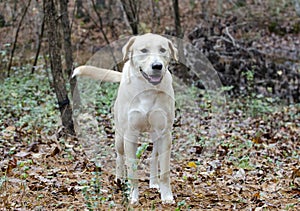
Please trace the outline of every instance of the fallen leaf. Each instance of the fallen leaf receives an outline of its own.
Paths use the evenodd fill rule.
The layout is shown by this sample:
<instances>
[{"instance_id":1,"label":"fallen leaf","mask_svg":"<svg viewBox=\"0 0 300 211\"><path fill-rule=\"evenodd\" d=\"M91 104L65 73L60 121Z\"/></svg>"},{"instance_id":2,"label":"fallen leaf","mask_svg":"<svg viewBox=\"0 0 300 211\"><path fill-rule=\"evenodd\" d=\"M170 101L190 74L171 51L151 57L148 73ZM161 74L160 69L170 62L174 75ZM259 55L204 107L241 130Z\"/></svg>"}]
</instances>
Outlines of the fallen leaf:
<instances>
[{"instance_id":1,"label":"fallen leaf","mask_svg":"<svg viewBox=\"0 0 300 211\"><path fill-rule=\"evenodd\" d=\"M245 180L245 176L246 174L244 169L242 168L240 168L233 176L235 179L240 181L240 180L244 181Z\"/></svg>"},{"instance_id":2,"label":"fallen leaf","mask_svg":"<svg viewBox=\"0 0 300 211\"><path fill-rule=\"evenodd\" d=\"M17 129L16 128L15 126L9 126L5 128L6 131L13 132Z\"/></svg>"},{"instance_id":3,"label":"fallen leaf","mask_svg":"<svg viewBox=\"0 0 300 211\"><path fill-rule=\"evenodd\" d=\"M53 157L59 153L60 151L59 147L58 146L54 146L50 151L51 152L47 155Z\"/></svg>"},{"instance_id":4,"label":"fallen leaf","mask_svg":"<svg viewBox=\"0 0 300 211\"><path fill-rule=\"evenodd\" d=\"M197 167L196 163L191 161L192 162L188 162L187 166L191 168L197 168Z\"/></svg>"},{"instance_id":5,"label":"fallen leaf","mask_svg":"<svg viewBox=\"0 0 300 211\"><path fill-rule=\"evenodd\" d=\"M12 170L13 169L17 167L17 160L14 156L13 158L9 160L7 169L6 170L6 175L10 175L10 174Z\"/></svg>"},{"instance_id":6,"label":"fallen leaf","mask_svg":"<svg viewBox=\"0 0 300 211\"><path fill-rule=\"evenodd\" d=\"M20 152L19 152L16 154L14 155L17 157L24 158L32 154L30 152L22 151Z\"/></svg>"},{"instance_id":7,"label":"fallen leaf","mask_svg":"<svg viewBox=\"0 0 300 211\"><path fill-rule=\"evenodd\" d=\"M260 199L260 192L255 192L253 195L252 200L256 200L255 201Z\"/></svg>"}]
</instances>

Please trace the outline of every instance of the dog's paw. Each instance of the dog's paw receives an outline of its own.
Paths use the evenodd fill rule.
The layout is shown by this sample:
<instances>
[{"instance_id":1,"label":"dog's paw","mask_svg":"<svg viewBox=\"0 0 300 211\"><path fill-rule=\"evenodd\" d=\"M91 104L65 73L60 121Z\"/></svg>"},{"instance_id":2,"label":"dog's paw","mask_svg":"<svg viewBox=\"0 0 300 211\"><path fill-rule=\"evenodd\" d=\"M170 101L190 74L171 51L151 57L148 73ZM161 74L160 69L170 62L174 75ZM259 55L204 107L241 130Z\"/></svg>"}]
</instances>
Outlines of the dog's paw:
<instances>
[{"instance_id":1,"label":"dog's paw","mask_svg":"<svg viewBox=\"0 0 300 211\"><path fill-rule=\"evenodd\" d=\"M175 204L175 201L172 195L171 196L164 199L162 199L162 203L165 204Z\"/></svg>"},{"instance_id":2,"label":"dog's paw","mask_svg":"<svg viewBox=\"0 0 300 211\"><path fill-rule=\"evenodd\" d=\"M167 193L169 194L163 194L161 195L161 199L163 204L174 204L175 202L175 201L173 197L172 193Z\"/></svg>"},{"instance_id":3,"label":"dog's paw","mask_svg":"<svg viewBox=\"0 0 300 211\"><path fill-rule=\"evenodd\" d=\"M153 188L159 190L160 188L159 189L159 184L154 182L149 181L151 182L150 183L149 188Z\"/></svg>"},{"instance_id":4,"label":"dog's paw","mask_svg":"<svg viewBox=\"0 0 300 211\"><path fill-rule=\"evenodd\" d=\"M131 205L138 205L138 199L131 199L130 202Z\"/></svg>"},{"instance_id":5,"label":"dog's paw","mask_svg":"<svg viewBox=\"0 0 300 211\"><path fill-rule=\"evenodd\" d=\"M130 203L133 205L137 205L139 200L139 193L138 188L133 188L131 193L130 196Z\"/></svg>"},{"instance_id":6,"label":"dog's paw","mask_svg":"<svg viewBox=\"0 0 300 211\"><path fill-rule=\"evenodd\" d=\"M170 205L175 204L175 200L174 199L172 200L168 200L162 201L162 204L166 204Z\"/></svg>"},{"instance_id":7,"label":"dog's paw","mask_svg":"<svg viewBox=\"0 0 300 211\"><path fill-rule=\"evenodd\" d=\"M173 195L170 187L164 185L160 185L161 199L163 204L173 204L175 203Z\"/></svg>"}]
</instances>

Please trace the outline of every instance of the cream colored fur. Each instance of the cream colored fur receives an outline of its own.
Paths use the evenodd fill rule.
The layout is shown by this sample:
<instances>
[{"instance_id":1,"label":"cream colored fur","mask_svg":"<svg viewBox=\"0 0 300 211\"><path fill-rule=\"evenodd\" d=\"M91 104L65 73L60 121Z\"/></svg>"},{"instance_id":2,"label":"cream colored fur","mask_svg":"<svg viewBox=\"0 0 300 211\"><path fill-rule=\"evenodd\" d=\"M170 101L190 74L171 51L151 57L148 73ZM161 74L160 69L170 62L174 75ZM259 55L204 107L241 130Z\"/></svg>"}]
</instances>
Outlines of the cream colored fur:
<instances>
[{"instance_id":1,"label":"cream colored fur","mask_svg":"<svg viewBox=\"0 0 300 211\"><path fill-rule=\"evenodd\" d=\"M82 66L75 69L73 76L85 76L100 80L114 82L120 82L118 93L114 108L115 124L116 131L115 138L115 145L117 153L117 165L116 174L118 178L128 178L130 183L131 190L130 197L131 203L138 203L139 194L138 187L138 177L135 166L139 163L136 154L138 143L138 137L143 132L149 132L153 145L150 168L150 187L159 189L163 203L174 203L170 182L170 161L172 138L171 133L174 117L174 93L172 85L172 77L167 68L171 58L177 59L177 50L174 46L171 41L161 36L149 33L144 35L136 36L132 37L122 49L123 55L126 62L121 73L110 70L89 66Z\"/></svg>"},{"instance_id":2,"label":"cream colored fur","mask_svg":"<svg viewBox=\"0 0 300 211\"><path fill-rule=\"evenodd\" d=\"M74 69L72 77L79 76L83 76L91 78L97 80L109 82L119 82L121 81L122 73L115 71L107 69L100 68L92 66L80 66Z\"/></svg>"}]
</instances>

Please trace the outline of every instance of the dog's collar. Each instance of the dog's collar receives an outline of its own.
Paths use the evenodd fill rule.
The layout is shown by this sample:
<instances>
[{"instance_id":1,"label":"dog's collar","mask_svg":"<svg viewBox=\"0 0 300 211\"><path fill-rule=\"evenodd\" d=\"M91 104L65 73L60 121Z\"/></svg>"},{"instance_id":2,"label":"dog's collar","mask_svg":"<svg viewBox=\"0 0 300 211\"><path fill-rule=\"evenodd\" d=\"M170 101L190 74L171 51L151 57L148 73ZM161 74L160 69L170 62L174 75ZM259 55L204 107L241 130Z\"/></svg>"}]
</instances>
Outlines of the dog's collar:
<instances>
[{"instance_id":1,"label":"dog's collar","mask_svg":"<svg viewBox=\"0 0 300 211\"><path fill-rule=\"evenodd\" d=\"M157 85L160 84L163 78L163 74L159 75L149 75L142 70L142 68L139 68L142 75L147 81L153 85Z\"/></svg>"}]
</instances>

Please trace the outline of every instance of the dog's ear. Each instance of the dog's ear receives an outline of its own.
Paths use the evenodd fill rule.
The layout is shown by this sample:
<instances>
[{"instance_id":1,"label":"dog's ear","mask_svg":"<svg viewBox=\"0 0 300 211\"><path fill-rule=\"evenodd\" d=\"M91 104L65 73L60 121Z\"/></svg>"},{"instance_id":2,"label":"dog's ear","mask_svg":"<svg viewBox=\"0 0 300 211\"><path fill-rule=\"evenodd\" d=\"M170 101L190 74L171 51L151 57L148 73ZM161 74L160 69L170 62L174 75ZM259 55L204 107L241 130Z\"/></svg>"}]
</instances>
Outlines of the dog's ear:
<instances>
[{"instance_id":1,"label":"dog's ear","mask_svg":"<svg viewBox=\"0 0 300 211\"><path fill-rule=\"evenodd\" d=\"M175 47L171 41L168 41L169 48L171 53L172 58L177 62L178 62L178 51L176 47Z\"/></svg>"},{"instance_id":2,"label":"dog's ear","mask_svg":"<svg viewBox=\"0 0 300 211\"><path fill-rule=\"evenodd\" d=\"M131 52L132 48L131 50L132 45L134 42L136 38L135 36L133 37L131 37L128 42L124 45L122 49L123 57L123 61L126 61L128 58L129 52Z\"/></svg>"}]
</instances>

